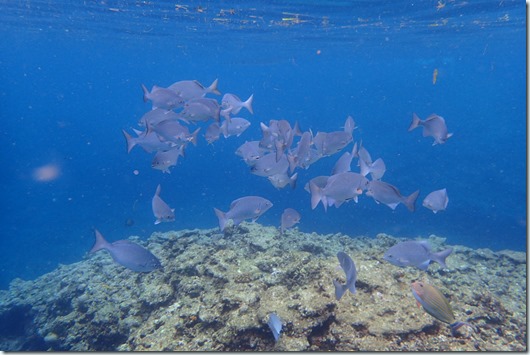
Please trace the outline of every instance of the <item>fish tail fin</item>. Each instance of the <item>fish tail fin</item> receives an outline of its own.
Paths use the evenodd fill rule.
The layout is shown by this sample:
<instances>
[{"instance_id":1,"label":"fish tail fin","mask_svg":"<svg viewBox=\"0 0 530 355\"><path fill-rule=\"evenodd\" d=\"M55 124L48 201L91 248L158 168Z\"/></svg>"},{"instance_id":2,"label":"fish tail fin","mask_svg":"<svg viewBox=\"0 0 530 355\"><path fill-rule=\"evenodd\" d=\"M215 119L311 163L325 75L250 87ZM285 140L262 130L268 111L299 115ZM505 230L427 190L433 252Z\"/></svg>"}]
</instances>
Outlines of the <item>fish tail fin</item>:
<instances>
[{"instance_id":1,"label":"fish tail fin","mask_svg":"<svg viewBox=\"0 0 530 355\"><path fill-rule=\"evenodd\" d=\"M405 199L403 202L405 205L409 210L409 211L414 212L415 210L415 204L418 197L420 191L418 190L416 191L407 197Z\"/></svg>"},{"instance_id":2,"label":"fish tail fin","mask_svg":"<svg viewBox=\"0 0 530 355\"><path fill-rule=\"evenodd\" d=\"M224 231L228 219L226 217L226 213L225 213L221 211L216 208L214 208L214 211L219 221L219 227L221 231Z\"/></svg>"},{"instance_id":3,"label":"fish tail fin","mask_svg":"<svg viewBox=\"0 0 530 355\"><path fill-rule=\"evenodd\" d=\"M218 89L217 87L218 83L218 79L215 79L213 83L207 88L207 91L216 95L221 95L221 93Z\"/></svg>"},{"instance_id":4,"label":"fish tail fin","mask_svg":"<svg viewBox=\"0 0 530 355\"><path fill-rule=\"evenodd\" d=\"M372 179L377 180L379 180L384 174L386 170L386 167L384 161L380 158L377 159L377 160L372 163L371 171L372 177Z\"/></svg>"},{"instance_id":5,"label":"fish tail fin","mask_svg":"<svg viewBox=\"0 0 530 355\"><path fill-rule=\"evenodd\" d=\"M295 121L295 125L293 129L293 131L296 136L302 136L303 133L302 132L299 126L298 121Z\"/></svg>"},{"instance_id":6,"label":"fish tail fin","mask_svg":"<svg viewBox=\"0 0 530 355\"><path fill-rule=\"evenodd\" d=\"M295 174L294 174L289 178L289 182L291 189L295 189L298 175L297 174L296 172Z\"/></svg>"},{"instance_id":7,"label":"fish tail fin","mask_svg":"<svg viewBox=\"0 0 530 355\"><path fill-rule=\"evenodd\" d=\"M311 201L311 205L312 209L315 209L320 201L322 200L322 193L321 189L315 184L316 183L310 182ZM327 207L325 204L325 208Z\"/></svg>"},{"instance_id":8,"label":"fish tail fin","mask_svg":"<svg viewBox=\"0 0 530 355\"><path fill-rule=\"evenodd\" d=\"M197 146L197 138L198 132L199 132L201 128L197 128L191 135L191 138L190 136L189 140L194 146Z\"/></svg>"},{"instance_id":9,"label":"fish tail fin","mask_svg":"<svg viewBox=\"0 0 530 355\"><path fill-rule=\"evenodd\" d=\"M228 125L229 121L225 119L219 128L220 128L220 132L222 133L225 138L228 138Z\"/></svg>"},{"instance_id":10,"label":"fish tail fin","mask_svg":"<svg viewBox=\"0 0 530 355\"><path fill-rule=\"evenodd\" d=\"M446 264L445 263L445 259L452 253L453 249L454 248L448 248L440 252L432 254L431 259L435 261L440 264L443 268L447 268Z\"/></svg>"},{"instance_id":11,"label":"fish tail fin","mask_svg":"<svg viewBox=\"0 0 530 355\"><path fill-rule=\"evenodd\" d=\"M358 147L357 142L355 142L352 149L351 153L350 153L352 157L357 158L359 157L358 152Z\"/></svg>"},{"instance_id":12,"label":"fish tail fin","mask_svg":"<svg viewBox=\"0 0 530 355\"><path fill-rule=\"evenodd\" d=\"M252 106L253 100L253 94L251 94L251 96L244 102L243 102L242 106L246 108L251 114L253 114L253 110Z\"/></svg>"},{"instance_id":13,"label":"fish tail fin","mask_svg":"<svg viewBox=\"0 0 530 355\"><path fill-rule=\"evenodd\" d=\"M159 183L155 192L155 196L159 196L161 191L161 186Z\"/></svg>"},{"instance_id":14,"label":"fish tail fin","mask_svg":"<svg viewBox=\"0 0 530 355\"><path fill-rule=\"evenodd\" d=\"M415 114L417 113L413 113L413 116L412 121L408 129L408 131L410 131L416 128L417 128L421 121L417 115Z\"/></svg>"},{"instance_id":15,"label":"fish tail fin","mask_svg":"<svg viewBox=\"0 0 530 355\"><path fill-rule=\"evenodd\" d=\"M345 286L340 283L336 280L333 280L333 282L335 289L335 295L338 302L342 297L346 291L346 290Z\"/></svg>"},{"instance_id":16,"label":"fish tail fin","mask_svg":"<svg viewBox=\"0 0 530 355\"><path fill-rule=\"evenodd\" d=\"M345 122L344 129L345 132L351 134L352 136L355 127L355 123L352 117L350 116L348 116Z\"/></svg>"},{"instance_id":17,"label":"fish tail fin","mask_svg":"<svg viewBox=\"0 0 530 355\"><path fill-rule=\"evenodd\" d=\"M289 163L289 170L291 174L292 174L297 166L297 157L288 153L287 154L287 159Z\"/></svg>"},{"instance_id":18,"label":"fish tail fin","mask_svg":"<svg viewBox=\"0 0 530 355\"><path fill-rule=\"evenodd\" d=\"M93 253L97 251L102 249L106 249L109 245L109 244L104 238L100 232L96 229L94 229L96 239L94 244L89 253Z\"/></svg>"},{"instance_id":19,"label":"fish tail fin","mask_svg":"<svg viewBox=\"0 0 530 355\"><path fill-rule=\"evenodd\" d=\"M141 84L141 85L143 92L143 101L146 102L149 100L149 94L150 94L148 89L147 88L144 84Z\"/></svg>"},{"instance_id":20,"label":"fish tail fin","mask_svg":"<svg viewBox=\"0 0 530 355\"><path fill-rule=\"evenodd\" d=\"M130 153L130 152L134 147L137 144L136 139L135 139L129 134L124 130L122 128L122 131L127 143L127 152Z\"/></svg>"},{"instance_id":21,"label":"fish tail fin","mask_svg":"<svg viewBox=\"0 0 530 355\"><path fill-rule=\"evenodd\" d=\"M450 324L451 332L454 337L456 335L456 331L463 326L467 326L471 328L474 332L477 332L479 330L475 326L469 323L465 322L457 321L457 322Z\"/></svg>"},{"instance_id":22,"label":"fish tail fin","mask_svg":"<svg viewBox=\"0 0 530 355\"><path fill-rule=\"evenodd\" d=\"M361 158L359 158L360 172L361 175L366 177L371 171L371 169L365 161Z\"/></svg>"}]
</instances>

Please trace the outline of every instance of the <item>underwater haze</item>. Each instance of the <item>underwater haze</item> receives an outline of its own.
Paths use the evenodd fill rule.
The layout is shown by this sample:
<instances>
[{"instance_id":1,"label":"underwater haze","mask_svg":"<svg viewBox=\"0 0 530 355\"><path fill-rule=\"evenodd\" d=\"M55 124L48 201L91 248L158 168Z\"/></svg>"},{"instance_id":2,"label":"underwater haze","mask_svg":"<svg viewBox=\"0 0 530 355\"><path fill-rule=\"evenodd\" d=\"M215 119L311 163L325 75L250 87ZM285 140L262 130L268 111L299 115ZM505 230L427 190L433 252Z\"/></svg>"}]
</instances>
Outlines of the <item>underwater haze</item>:
<instances>
[{"instance_id":1,"label":"underwater haze","mask_svg":"<svg viewBox=\"0 0 530 355\"><path fill-rule=\"evenodd\" d=\"M279 226L281 213L290 206L302 214L298 227L302 232L331 233L373 237L380 232L413 239L434 234L447 238L448 243L495 250L510 249L526 252L526 28L525 5L523 1L443 1L190 1L181 3L136 1L3 1L0 25L0 91L2 186L0 288L7 288L13 278L32 279L56 268L83 259L94 243L93 227L98 229L110 242L136 235L145 240L154 232L219 226L214 207L227 212L233 199L255 194L271 201L274 206L258 219L264 225ZM316 176L329 174L339 156L352 150L353 144L298 171L297 187L277 189L265 177L254 175L235 151L246 141L262 139L260 124L283 119L313 133L342 130L348 115L356 121L352 139L366 147L374 159L383 158L387 169L382 180L396 186L406 196L420 190L414 213L401 204L394 210L364 194L336 208L311 207L311 196L303 186ZM142 129L137 122L153 105L144 101L141 85L166 87L179 80L197 80L207 87L217 78L220 93L232 93L244 100L253 94L253 115L243 108L239 115L252 123L240 136L223 137L209 145L204 138L207 125L201 123L196 146L190 144L169 174L151 167L152 155L135 146L129 154L122 130ZM407 132L414 112L423 120L434 113L443 117L452 136L443 144L433 145L433 137L422 137L421 128ZM175 221L156 225L150 202L159 183L163 200L175 210ZM423 199L432 191L446 188L449 198L446 210L436 213L422 206ZM352 171L358 172L357 159L353 159ZM206 95L220 102L222 96Z\"/></svg>"}]
</instances>

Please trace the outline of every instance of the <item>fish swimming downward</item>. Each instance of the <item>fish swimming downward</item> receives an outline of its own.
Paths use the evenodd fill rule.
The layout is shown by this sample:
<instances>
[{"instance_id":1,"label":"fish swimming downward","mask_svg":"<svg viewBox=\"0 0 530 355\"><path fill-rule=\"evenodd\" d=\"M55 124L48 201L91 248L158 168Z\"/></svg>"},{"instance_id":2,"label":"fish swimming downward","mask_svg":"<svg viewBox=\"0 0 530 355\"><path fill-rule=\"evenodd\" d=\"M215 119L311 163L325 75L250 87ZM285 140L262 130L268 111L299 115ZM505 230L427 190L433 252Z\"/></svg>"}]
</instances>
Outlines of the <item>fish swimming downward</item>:
<instances>
[{"instance_id":1,"label":"fish swimming downward","mask_svg":"<svg viewBox=\"0 0 530 355\"><path fill-rule=\"evenodd\" d=\"M449 201L447 194L446 188L434 191L428 194L423 201L422 205L427 208L432 210L435 215L438 211L442 211L446 209Z\"/></svg>"},{"instance_id":2,"label":"fish swimming downward","mask_svg":"<svg viewBox=\"0 0 530 355\"><path fill-rule=\"evenodd\" d=\"M440 264L443 268L447 268L444 260L451 254L453 250L452 248L448 248L440 252L436 253L431 252L429 243L425 240L421 241L407 241L401 242L391 247L384 255L383 259L394 265L402 267L409 266L413 266L426 271L431 261L435 261Z\"/></svg>"},{"instance_id":3,"label":"fish swimming downward","mask_svg":"<svg viewBox=\"0 0 530 355\"><path fill-rule=\"evenodd\" d=\"M282 322L280 318L275 313L271 313L269 316L268 325L272 332L276 342L278 341L281 334L282 326Z\"/></svg>"},{"instance_id":4,"label":"fish swimming downward","mask_svg":"<svg viewBox=\"0 0 530 355\"><path fill-rule=\"evenodd\" d=\"M281 217L281 222L280 233L283 234L285 230L292 227L296 224L300 222L301 216L299 212L291 208L286 208L282 214Z\"/></svg>"},{"instance_id":5,"label":"fish swimming downward","mask_svg":"<svg viewBox=\"0 0 530 355\"><path fill-rule=\"evenodd\" d=\"M156 218L155 225L164 222L171 222L175 220L174 209L171 209L160 197L161 185L160 187L160 183L157 187L155 194L152 199L152 207L153 213Z\"/></svg>"},{"instance_id":6,"label":"fish swimming downward","mask_svg":"<svg viewBox=\"0 0 530 355\"><path fill-rule=\"evenodd\" d=\"M149 272L161 268L162 266L160 262L150 251L135 243L127 240L119 240L112 243L107 242L99 231L95 228L95 243L89 253L93 253L103 249L108 251L115 262L135 272Z\"/></svg>"},{"instance_id":7,"label":"fish swimming downward","mask_svg":"<svg viewBox=\"0 0 530 355\"><path fill-rule=\"evenodd\" d=\"M474 326L466 322L456 321L451 307L447 299L437 288L429 284L420 281L414 281L411 285L412 292L418 304L421 305L426 312L435 318L445 323L449 324L452 334L455 335L456 330L465 325L470 327L475 330Z\"/></svg>"},{"instance_id":8,"label":"fish swimming downward","mask_svg":"<svg viewBox=\"0 0 530 355\"><path fill-rule=\"evenodd\" d=\"M345 273L346 277L346 282L344 285L336 280L332 280L335 288L335 293L337 301L341 299L345 292L349 289L352 294L356 294L356 289L355 285L357 278L357 273L354 261L345 253L340 250L337 254L338 259L341 267Z\"/></svg>"}]
</instances>

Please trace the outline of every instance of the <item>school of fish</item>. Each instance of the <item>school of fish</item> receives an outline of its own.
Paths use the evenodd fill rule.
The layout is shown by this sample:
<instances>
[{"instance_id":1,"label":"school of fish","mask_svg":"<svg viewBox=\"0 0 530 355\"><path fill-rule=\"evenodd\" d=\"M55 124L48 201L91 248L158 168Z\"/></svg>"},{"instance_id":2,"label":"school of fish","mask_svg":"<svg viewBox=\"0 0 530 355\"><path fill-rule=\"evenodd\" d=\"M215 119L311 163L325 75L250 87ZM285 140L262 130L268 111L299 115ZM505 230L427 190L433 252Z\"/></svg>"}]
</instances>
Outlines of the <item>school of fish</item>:
<instances>
[{"instance_id":1,"label":"school of fish","mask_svg":"<svg viewBox=\"0 0 530 355\"><path fill-rule=\"evenodd\" d=\"M357 204L362 193L394 210L400 203L413 213L420 190L404 196L397 187L382 180L387 167L382 158L373 159L361 141L354 142L353 134L356 127L353 117L347 116L341 130L328 132L318 131L315 135L311 130L302 131L297 121L292 125L286 120L270 120L267 124L260 121L261 139L244 141L235 152L247 166L250 173L266 178L277 190L289 186L296 189L298 175L295 169L307 169L320 159L331 157L353 143L351 151L344 152L337 160L328 176L315 176L305 183L304 188L310 195L308 202L313 210L321 203L325 211L332 206L338 208L352 200ZM200 129L204 129L204 138L208 144L212 144L221 138L240 137L252 123L243 117L235 117L244 109L253 115L253 93L244 101L234 94L225 92L220 102L206 95L220 95L217 78L207 88L196 80L178 81L167 87L153 86L150 90L142 84L143 102L151 102L152 108L139 119L138 124L141 129L133 129L134 136L123 129L128 154L136 146L153 155L151 167L167 174L177 165L179 157L183 157L190 144L197 146ZM160 261L148 250L133 242L122 240L111 243L107 242L99 232L95 230L96 241L90 253L106 249L117 263L134 271L147 272L162 268ZM446 269L445 259L452 253L452 248L432 253L427 241L405 241L390 248L383 256L383 260L400 267L412 266L425 271L433 260ZM263 214L273 207L273 203L262 196L235 196L226 212L212 206L221 231L227 229L230 220L235 227L245 220L255 221ZM451 307L441 292L432 285L417 281L411 284L413 295L428 313L443 322L450 324L452 332L467 323L456 322ZM448 132L444 118L433 113L423 121L414 112L408 132L422 125L424 137L431 136L434 140L433 145L444 144L453 134ZM345 272L346 284L333 280L337 302L348 290L352 294L356 293L357 272L354 261L341 250L337 255L341 269ZM176 221L174 210L161 197L161 187L159 183L152 198L152 209L156 224ZM445 210L448 204L447 190L443 188L428 194L421 204L435 213ZM281 234L301 221L301 213L291 208L286 208L281 215L280 228ZM270 313L268 324L277 342L282 328L282 320L274 313ZM351 167L354 157L357 161L358 172L352 172Z\"/></svg>"}]
</instances>

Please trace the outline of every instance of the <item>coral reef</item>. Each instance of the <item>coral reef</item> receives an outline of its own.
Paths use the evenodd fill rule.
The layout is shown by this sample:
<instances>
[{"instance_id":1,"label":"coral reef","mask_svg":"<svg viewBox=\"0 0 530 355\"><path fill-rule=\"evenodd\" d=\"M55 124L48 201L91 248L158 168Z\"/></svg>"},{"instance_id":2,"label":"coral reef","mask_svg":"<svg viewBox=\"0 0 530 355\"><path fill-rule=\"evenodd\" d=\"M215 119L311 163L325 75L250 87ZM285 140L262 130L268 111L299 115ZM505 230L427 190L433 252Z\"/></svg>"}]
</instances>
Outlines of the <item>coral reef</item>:
<instances>
[{"instance_id":1,"label":"coral reef","mask_svg":"<svg viewBox=\"0 0 530 355\"><path fill-rule=\"evenodd\" d=\"M398 350L443 351L483 350L488 351L523 351L527 349L526 309L526 253L510 251L493 252L487 249L474 250L460 245L453 245L454 251L447 259L448 270L432 263L427 272L410 267L400 268L383 261L382 256L388 248L403 239L381 234L374 238L348 236L339 234L321 235L290 230L281 235L278 229L253 223L243 223L220 234L218 229L154 233L146 242L135 236L130 239L146 247L161 260L163 268L149 273L136 273L113 262L108 253L98 253L72 265L61 265L55 270L33 281L13 280L8 291L0 291L0 348L4 350L57 350L84 351L139 350L178 351L211 350L235 351L242 350L281 351L291 350L386 351ZM419 279L432 283L442 291L451 303L456 319L474 324L476 331L464 326L453 337L449 327L430 316L417 306L410 289L410 282ZM344 283L344 273L338 269L337 251L345 251L355 262L358 274L356 295L348 293L336 302L332 281L335 277ZM268 316L273 311L283 320L283 330L277 344L267 324ZM429 240L435 251L446 247L445 239L430 235Z\"/></svg>"}]
</instances>

